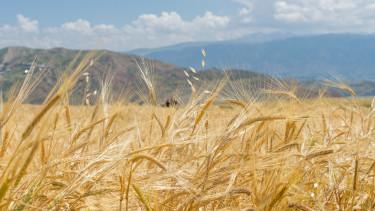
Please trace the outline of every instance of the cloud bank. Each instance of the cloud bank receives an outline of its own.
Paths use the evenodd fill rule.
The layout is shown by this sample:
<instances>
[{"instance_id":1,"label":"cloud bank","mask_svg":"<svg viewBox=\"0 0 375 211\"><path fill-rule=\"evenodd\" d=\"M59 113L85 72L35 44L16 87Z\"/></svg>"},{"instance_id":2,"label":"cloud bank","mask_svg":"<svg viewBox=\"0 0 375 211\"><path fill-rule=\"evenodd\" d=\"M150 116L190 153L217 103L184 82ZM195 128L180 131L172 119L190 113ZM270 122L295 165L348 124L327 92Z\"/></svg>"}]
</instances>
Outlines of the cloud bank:
<instances>
[{"instance_id":1,"label":"cloud bank","mask_svg":"<svg viewBox=\"0 0 375 211\"><path fill-rule=\"evenodd\" d=\"M215 40L228 39L232 37L226 30L230 22L230 18L226 16L217 16L213 12L207 11L206 13L191 20L185 20L176 12L163 12L159 15L151 14L146 14L140 15L137 19L126 25L119 27L109 24L104 24L92 25L89 20L81 19L64 23L60 26L43 28L39 28L39 21L32 19L21 14L17 15L18 25L6 25L0 26L0 47L11 46L24 46L46 48L61 46L69 48L82 48L86 49L95 48L100 48L116 50L123 50L144 47L153 47L182 42L194 41L202 39L209 40Z\"/></svg>"},{"instance_id":2,"label":"cloud bank","mask_svg":"<svg viewBox=\"0 0 375 211\"><path fill-rule=\"evenodd\" d=\"M179 13L174 11L157 14L143 14L131 22L120 26L109 24L93 24L83 18L66 22L54 27L41 27L40 21L21 14L16 15L17 21L16 25L5 24L0 26L0 47L13 46L24 46L42 48L60 47L89 49L98 48L116 50L127 50L137 48L164 46L183 42L202 41L213 41L239 38L250 33L261 32L286 32L307 34L312 33L329 33L333 32L368 33L375 32L375 3L371 0L232 0L232 3L237 4L238 10L236 14L218 15L211 11L206 12L188 20L183 18Z\"/></svg>"}]
</instances>

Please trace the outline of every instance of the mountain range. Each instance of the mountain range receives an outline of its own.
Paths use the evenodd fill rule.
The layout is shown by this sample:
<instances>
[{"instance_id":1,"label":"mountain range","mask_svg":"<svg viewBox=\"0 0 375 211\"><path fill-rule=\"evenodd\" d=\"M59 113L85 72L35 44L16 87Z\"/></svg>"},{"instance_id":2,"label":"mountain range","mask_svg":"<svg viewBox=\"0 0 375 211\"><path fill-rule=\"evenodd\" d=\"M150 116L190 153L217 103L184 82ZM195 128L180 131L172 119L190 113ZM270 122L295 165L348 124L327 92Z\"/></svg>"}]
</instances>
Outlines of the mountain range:
<instances>
[{"instance_id":1,"label":"mountain range","mask_svg":"<svg viewBox=\"0 0 375 211\"><path fill-rule=\"evenodd\" d=\"M144 83L141 78L138 64L145 72L149 71L158 95L159 103L161 103L171 96L177 95L184 100L187 100L191 92L190 82L197 89L202 89L215 83L224 78L226 73L234 80L246 80L251 83L257 81L264 83L271 78L264 74L241 70L230 70L225 73L221 70L213 69L197 72L195 73L188 69L154 60L145 59L140 57L116 52L102 50L97 52L98 57L92 66L87 71L90 75L90 90L93 92L100 89L103 81L109 76L112 80L112 95L124 98L132 102L143 102L146 100L141 97L147 97ZM15 84L23 80L33 60L37 57L37 61L36 72L43 72L42 81L29 98L28 102L33 103L38 103L42 102L54 85L57 83L60 76L71 70L66 70L73 60L79 55L78 62L87 54L92 51L80 51L61 48L45 49L35 49L20 47L8 47L0 50L0 87L5 93ZM73 103L81 103L83 96L83 92L85 85L85 76L81 77L73 91L72 98Z\"/></svg>"},{"instance_id":2,"label":"mountain range","mask_svg":"<svg viewBox=\"0 0 375 211\"><path fill-rule=\"evenodd\" d=\"M90 91L100 90L102 81L109 75L112 79L112 92L113 96L125 98L132 102L144 102L147 97L144 83L140 78L139 64L143 69L148 69L154 81L160 104L169 97L177 95L185 101L189 98L191 91L191 84L197 89L203 89L222 79L226 75L230 75L231 83L247 87L245 91L249 92L258 91L266 84L271 84L275 78L285 84L297 84L299 96L316 96L321 85L321 79L329 79L333 77L343 78L345 83L351 86L359 95L368 96L375 96L375 59L371 58L375 55L375 35L344 35L295 36L288 34L266 36L258 35L230 41L215 42L186 43L154 49L140 49L127 53L104 50L96 50L99 56L93 66L89 67L90 79ZM37 57L37 71L43 71L43 78L40 84L28 99L30 103L41 103L62 74L66 74L66 70L69 64L80 54L78 61L92 50L72 50L63 48L41 49L36 49L21 47L9 47L0 49L0 87L5 93L13 86L23 79L33 60ZM72 93L72 103L78 103L82 101L85 84L85 78L81 77ZM202 57L201 52L202 47L207 51L206 66L204 70L199 68ZM331 89L329 95L341 96L346 94ZM195 74L189 67L193 67L198 70Z\"/></svg>"},{"instance_id":3,"label":"mountain range","mask_svg":"<svg viewBox=\"0 0 375 211\"><path fill-rule=\"evenodd\" d=\"M308 36L295 36L291 34L264 35L262 40L262 33L238 40L200 43L188 43L153 49L141 49L130 51L129 53L163 61L172 64L183 67L199 67L202 59L201 51L202 47L207 53L206 64L208 68L236 68L245 69L281 77L291 77L304 80L313 80L334 77L351 80L375 80L375 34L331 34Z\"/></svg>"}]
</instances>

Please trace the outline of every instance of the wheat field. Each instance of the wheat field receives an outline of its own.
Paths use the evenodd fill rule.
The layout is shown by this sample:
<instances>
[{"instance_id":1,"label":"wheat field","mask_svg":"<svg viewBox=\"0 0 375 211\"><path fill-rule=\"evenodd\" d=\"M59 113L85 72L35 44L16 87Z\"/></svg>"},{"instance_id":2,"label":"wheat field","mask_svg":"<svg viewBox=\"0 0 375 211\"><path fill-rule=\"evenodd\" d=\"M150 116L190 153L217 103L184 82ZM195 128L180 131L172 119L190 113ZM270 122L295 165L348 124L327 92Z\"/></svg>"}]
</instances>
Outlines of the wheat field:
<instances>
[{"instance_id":1,"label":"wheat field","mask_svg":"<svg viewBox=\"0 0 375 211\"><path fill-rule=\"evenodd\" d=\"M320 97L315 99L279 98L275 96L272 101L241 100L226 98L225 105L217 102L221 99L222 82L207 92L195 93L187 103L175 108L163 108L154 104L138 105L107 101L108 90L103 89L97 102L90 106L69 105L69 91L90 62L86 58L71 75L63 78L42 105L28 105L23 103L39 81L28 75L20 88L15 91L7 101L1 103L0 194L0 210L248 210L374 210L375 203L375 106L371 99L362 100L355 97L336 99Z\"/></svg>"}]
</instances>

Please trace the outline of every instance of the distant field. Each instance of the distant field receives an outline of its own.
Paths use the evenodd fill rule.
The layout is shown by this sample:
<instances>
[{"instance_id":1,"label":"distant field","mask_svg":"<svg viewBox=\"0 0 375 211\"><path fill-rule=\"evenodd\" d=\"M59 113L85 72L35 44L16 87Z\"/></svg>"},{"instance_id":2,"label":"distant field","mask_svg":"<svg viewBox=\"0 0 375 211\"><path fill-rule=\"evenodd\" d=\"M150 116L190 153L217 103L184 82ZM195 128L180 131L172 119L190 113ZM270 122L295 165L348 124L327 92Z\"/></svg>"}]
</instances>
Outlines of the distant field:
<instances>
[{"instance_id":1,"label":"distant field","mask_svg":"<svg viewBox=\"0 0 375 211\"><path fill-rule=\"evenodd\" d=\"M105 90L95 106L70 106L67 99L68 92L84 69L82 65L53 92L44 104L38 106L24 105L23 101L30 92L32 83L27 79L20 91L2 105L1 119L0 178L0 206L2 210L162 210L371 210L375 204L374 178L375 174L375 107L372 99L341 98L319 98L307 100L299 99L289 93L288 97L279 98L275 96L273 100L259 102L239 100L228 96L217 103L221 85L211 91L193 95L190 102L176 108L164 108L147 104L142 106L122 103L108 103Z\"/></svg>"}]
</instances>

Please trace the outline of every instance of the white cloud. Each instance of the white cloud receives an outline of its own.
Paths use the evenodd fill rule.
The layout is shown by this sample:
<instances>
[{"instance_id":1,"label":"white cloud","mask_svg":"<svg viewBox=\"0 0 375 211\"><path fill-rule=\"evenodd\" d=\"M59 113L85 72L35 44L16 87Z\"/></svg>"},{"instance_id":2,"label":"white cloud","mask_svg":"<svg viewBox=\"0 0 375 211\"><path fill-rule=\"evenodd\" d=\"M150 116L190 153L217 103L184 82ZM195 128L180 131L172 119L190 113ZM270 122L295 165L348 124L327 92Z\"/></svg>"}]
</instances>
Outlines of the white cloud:
<instances>
[{"instance_id":1,"label":"white cloud","mask_svg":"<svg viewBox=\"0 0 375 211\"><path fill-rule=\"evenodd\" d=\"M278 20L289 22L296 22L307 21L307 17L305 17L305 15L308 11L309 10L308 8L304 8L297 5L291 4L286 3L288 2L283 1L279 1L275 3L276 14L273 16Z\"/></svg>"},{"instance_id":2,"label":"white cloud","mask_svg":"<svg viewBox=\"0 0 375 211\"><path fill-rule=\"evenodd\" d=\"M375 3L371 3L367 5L366 4L366 9L370 11L374 11L375 9Z\"/></svg>"},{"instance_id":3,"label":"white cloud","mask_svg":"<svg viewBox=\"0 0 375 211\"><path fill-rule=\"evenodd\" d=\"M154 30L163 31L176 31L181 30L185 27L185 23L180 16L180 15L175 12L162 12L160 16L158 16L154 14L146 14L139 16L137 20L134 21L131 27L135 29L141 29L145 31L156 31Z\"/></svg>"},{"instance_id":4,"label":"white cloud","mask_svg":"<svg viewBox=\"0 0 375 211\"><path fill-rule=\"evenodd\" d=\"M19 25L24 31L31 32L37 32L39 29L39 24L37 20L31 20L31 19L20 14L18 14L17 17Z\"/></svg>"},{"instance_id":5,"label":"white cloud","mask_svg":"<svg viewBox=\"0 0 375 211\"><path fill-rule=\"evenodd\" d=\"M59 26L44 28L39 29L38 21L32 20L21 15L17 16L19 23L19 27L7 25L0 26L0 47L15 45L22 45L30 47L46 48L60 46L71 48L81 48L85 49L98 48L102 48L116 50L125 50L144 47L154 47L189 41L230 39L238 32L231 32L226 29L230 24L230 18L226 16L220 16L208 11L203 14L196 17L190 20L183 19L177 12L163 12L159 15L153 14L143 14L129 24L119 27L109 24L94 24L87 20L81 19L66 22ZM40 32L38 33L28 33L30 32Z\"/></svg>"},{"instance_id":6,"label":"white cloud","mask_svg":"<svg viewBox=\"0 0 375 211\"><path fill-rule=\"evenodd\" d=\"M208 27L212 29L224 28L225 27L229 24L230 20L230 18L226 16L217 16L213 14L214 13L207 11L203 16L199 17L199 16L195 18L191 24L191 25L199 27Z\"/></svg>"},{"instance_id":7,"label":"white cloud","mask_svg":"<svg viewBox=\"0 0 375 211\"><path fill-rule=\"evenodd\" d=\"M369 16L372 16L373 12L370 8L372 7L372 0L277 0L275 3L275 12L274 16L276 20L281 21L288 22L311 23L319 23L338 27L348 25L350 25L354 28L360 25L368 24L371 22Z\"/></svg>"},{"instance_id":8,"label":"white cloud","mask_svg":"<svg viewBox=\"0 0 375 211\"><path fill-rule=\"evenodd\" d=\"M297 33L314 33L345 32L352 32L356 33L365 32L375 32L375 5L374 0L231 0L239 4L240 9L238 15L240 22L248 25L249 27L254 26L260 26L276 29L274 30Z\"/></svg>"},{"instance_id":9,"label":"white cloud","mask_svg":"<svg viewBox=\"0 0 375 211\"><path fill-rule=\"evenodd\" d=\"M103 48L115 50L126 50L135 48L154 47L192 41L213 41L238 38L251 33L290 32L294 33L341 32L375 32L375 5L374 0L231 0L239 5L235 14L221 15L208 11L189 19L184 18L177 12L171 11L158 14L142 14L129 23L124 23L121 27L110 24L95 24L86 19L81 19L65 22L60 25L46 28L39 27L39 21L17 14L18 25L0 25L0 47L15 45L22 45L41 48L61 46L69 48Z\"/></svg>"},{"instance_id":10,"label":"white cloud","mask_svg":"<svg viewBox=\"0 0 375 211\"><path fill-rule=\"evenodd\" d=\"M151 14L145 14L140 16L134 21L124 27L124 31L130 40L138 39L142 36L142 42L152 47L190 41L205 40L218 40L228 38L230 33L226 30L230 23L230 18L226 16L218 16L208 10L206 13L191 20L185 20L176 12L163 12L159 15Z\"/></svg>"},{"instance_id":11,"label":"white cloud","mask_svg":"<svg viewBox=\"0 0 375 211\"><path fill-rule=\"evenodd\" d=\"M234 0L242 6L239 11L240 22L245 23L251 23L254 19L253 14L254 4L252 0Z\"/></svg>"},{"instance_id":12,"label":"white cloud","mask_svg":"<svg viewBox=\"0 0 375 211\"><path fill-rule=\"evenodd\" d=\"M94 30L98 31L107 32L111 32L109 31L113 32L117 30L115 26L110 24L98 24L100 25L95 25L94 28Z\"/></svg>"},{"instance_id":13,"label":"white cloud","mask_svg":"<svg viewBox=\"0 0 375 211\"><path fill-rule=\"evenodd\" d=\"M212 12L208 11L202 16L198 16L191 21L187 21L183 20L181 16L176 12L162 12L160 16L153 14L146 14L139 16L137 20L133 21L132 25L127 25L125 28L130 31L133 30L138 31L151 32L183 32L196 31L204 29L203 27L211 29L218 29L227 26L230 20L228 16L215 16Z\"/></svg>"},{"instance_id":14,"label":"white cloud","mask_svg":"<svg viewBox=\"0 0 375 211\"><path fill-rule=\"evenodd\" d=\"M250 14L251 12L251 10L247 8L241 8L239 12L240 16L246 16Z\"/></svg>"},{"instance_id":15,"label":"white cloud","mask_svg":"<svg viewBox=\"0 0 375 211\"><path fill-rule=\"evenodd\" d=\"M251 14L252 12L253 11L248 8L244 8L246 7L242 8L241 8L239 12L239 15L241 19L242 24L243 23L251 23L253 20L253 18Z\"/></svg>"},{"instance_id":16,"label":"white cloud","mask_svg":"<svg viewBox=\"0 0 375 211\"><path fill-rule=\"evenodd\" d=\"M52 31L67 31L81 33L85 34L97 32L115 32L118 30L117 29L114 25L108 24L104 24L92 25L89 21L82 19L77 19L79 20L64 23L61 27L61 29L57 28L50 28L47 30Z\"/></svg>"},{"instance_id":17,"label":"white cloud","mask_svg":"<svg viewBox=\"0 0 375 211\"><path fill-rule=\"evenodd\" d=\"M62 25L62 28L66 30L74 31L78 32L87 33L91 32L91 23L89 21L81 19L78 19L78 20L71 22L67 22Z\"/></svg>"}]
</instances>

